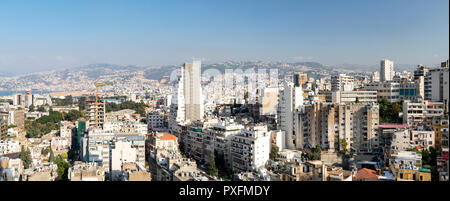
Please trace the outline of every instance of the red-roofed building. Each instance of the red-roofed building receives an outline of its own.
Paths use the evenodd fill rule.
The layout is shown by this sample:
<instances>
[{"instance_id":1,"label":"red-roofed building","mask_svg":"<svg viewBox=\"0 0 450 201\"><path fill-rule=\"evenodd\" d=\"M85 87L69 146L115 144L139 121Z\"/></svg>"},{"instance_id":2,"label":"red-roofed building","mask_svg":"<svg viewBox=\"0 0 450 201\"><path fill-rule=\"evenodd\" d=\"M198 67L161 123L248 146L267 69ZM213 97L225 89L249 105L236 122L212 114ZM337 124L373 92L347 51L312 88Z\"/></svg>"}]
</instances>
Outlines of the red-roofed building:
<instances>
[{"instance_id":1,"label":"red-roofed building","mask_svg":"<svg viewBox=\"0 0 450 201\"><path fill-rule=\"evenodd\" d=\"M157 149L176 150L178 150L178 138L175 136L166 132L154 132L156 133L151 133L147 134L147 141L146 143L150 151Z\"/></svg>"},{"instance_id":2,"label":"red-roofed building","mask_svg":"<svg viewBox=\"0 0 450 201\"><path fill-rule=\"evenodd\" d=\"M364 168L359 170L358 171L354 177L353 176L353 181L378 181L379 176L375 170L367 169L368 168Z\"/></svg>"},{"instance_id":3,"label":"red-roofed building","mask_svg":"<svg viewBox=\"0 0 450 201\"><path fill-rule=\"evenodd\" d=\"M409 126L409 125L405 123L406 124L397 124L393 125L395 124L389 125L379 125L379 128L384 129L388 129L403 128L408 128Z\"/></svg>"}]
</instances>

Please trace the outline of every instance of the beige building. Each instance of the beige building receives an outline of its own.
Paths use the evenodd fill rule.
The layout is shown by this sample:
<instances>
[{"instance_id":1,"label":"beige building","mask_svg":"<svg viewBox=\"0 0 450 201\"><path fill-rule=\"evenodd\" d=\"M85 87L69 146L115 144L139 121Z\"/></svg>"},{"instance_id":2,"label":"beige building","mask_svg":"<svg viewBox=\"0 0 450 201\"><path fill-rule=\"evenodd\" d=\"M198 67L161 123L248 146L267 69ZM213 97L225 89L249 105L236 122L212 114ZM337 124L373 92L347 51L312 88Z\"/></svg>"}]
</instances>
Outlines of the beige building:
<instances>
[{"instance_id":1,"label":"beige building","mask_svg":"<svg viewBox=\"0 0 450 201\"><path fill-rule=\"evenodd\" d=\"M301 87L305 84L306 84L308 80L307 75L308 74L304 73L298 72L300 73L295 73L294 76L294 82L295 86L300 87Z\"/></svg>"},{"instance_id":2,"label":"beige building","mask_svg":"<svg viewBox=\"0 0 450 201\"><path fill-rule=\"evenodd\" d=\"M378 105L374 104L367 105L361 104L351 104L347 105L343 104L323 103L315 103L306 106L302 112L297 113L297 120L299 121L297 130L299 142L304 148L313 147L320 145L323 150L334 151L342 150L344 148L340 146L340 140L345 139L347 143L346 150L352 149L358 152L373 152L379 150L379 141L377 133L379 122L379 112Z\"/></svg>"},{"instance_id":3,"label":"beige building","mask_svg":"<svg viewBox=\"0 0 450 201\"><path fill-rule=\"evenodd\" d=\"M419 146L423 149L429 150L429 147L435 147L435 133L433 130L429 131L416 130L412 130L411 133L411 141L415 146Z\"/></svg>"},{"instance_id":4,"label":"beige building","mask_svg":"<svg viewBox=\"0 0 450 201\"><path fill-rule=\"evenodd\" d=\"M444 103L440 102L418 101L420 102L403 101L403 121L409 125L414 128L418 127L422 127L422 129L428 130L432 130L432 123L433 117L441 116L444 115Z\"/></svg>"},{"instance_id":5,"label":"beige building","mask_svg":"<svg viewBox=\"0 0 450 201\"><path fill-rule=\"evenodd\" d=\"M326 99L327 102L338 103L347 103L345 104L352 103L376 103L377 101L377 91L335 91L333 92L329 92L327 93L331 94L326 96L327 100Z\"/></svg>"},{"instance_id":6,"label":"beige building","mask_svg":"<svg viewBox=\"0 0 450 201\"><path fill-rule=\"evenodd\" d=\"M105 120L105 103L103 99L98 99L98 104L96 104L95 99L93 100L87 100L87 106L86 117L89 123L87 127L103 128L103 127Z\"/></svg>"},{"instance_id":7,"label":"beige building","mask_svg":"<svg viewBox=\"0 0 450 201\"><path fill-rule=\"evenodd\" d=\"M76 161L72 167L68 169L68 179L71 181L104 181L105 179L105 172L103 168L103 167L97 165L97 163L86 163L78 161Z\"/></svg>"},{"instance_id":8,"label":"beige building","mask_svg":"<svg viewBox=\"0 0 450 201\"><path fill-rule=\"evenodd\" d=\"M341 75L333 76L331 78L331 91L352 91L354 88L354 84L355 80L354 77L345 75L346 74L339 74Z\"/></svg>"}]
</instances>

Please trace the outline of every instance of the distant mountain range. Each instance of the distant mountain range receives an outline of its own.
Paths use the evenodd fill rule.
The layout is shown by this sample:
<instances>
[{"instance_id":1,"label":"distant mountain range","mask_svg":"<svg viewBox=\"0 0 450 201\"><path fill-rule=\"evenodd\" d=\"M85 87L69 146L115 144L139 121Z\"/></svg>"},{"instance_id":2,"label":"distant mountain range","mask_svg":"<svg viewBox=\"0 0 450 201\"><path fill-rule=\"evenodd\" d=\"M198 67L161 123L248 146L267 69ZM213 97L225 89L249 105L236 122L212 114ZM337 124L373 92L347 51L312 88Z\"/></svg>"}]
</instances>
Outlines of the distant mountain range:
<instances>
[{"instance_id":1,"label":"distant mountain range","mask_svg":"<svg viewBox=\"0 0 450 201\"><path fill-rule=\"evenodd\" d=\"M115 87L128 86L129 82L132 81L141 84L135 86L142 86L144 82L149 82L152 80L157 80L168 79L173 70L180 68L183 64L175 65L153 66L137 66L131 65L125 66L113 64L98 63L89 65L72 68L22 74L0 73L0 91L20 90L37 89L49 91L71 91L90 90L94 82L100 82L104 83L113 89ZM228 61L226 62L207 64L202 64L202 71L210 69L216 69L223 72L227 69L239 69L245 70L251 68L258 69L262 68L268 70L273 68L277 68L280 76L282 76L287 72L307 72L309 77L316 78L322 77L322 75L330 75L342 73L352 74L356 74L379 71L379 65L364 65L352 64L326 65L316 62L273 62L251 61ZM414 71L417 65L398 64L394 65L395 71ZM433 65L434 68L440 65Z\"/></svg>"},{"instance_id":2,"label":"distant mountain range","mask_svg":"<svg viewBox=\"0 0 450 201\"><path fill-rule=\"evenodd\" d=\"M94 64L67 69L39 72L24 74L16 74L0 72L0 79L9 77L12 78L37 78L50 73L61 77L59 79L67 79L72 73L79 73L91 79L95 79L100 77L105 76L119 72L143 72L145 78L149 79L158 80L166 76L169 76L172 71L182 66L183 65L148 66L139 66L131 65L125 66L113 64L100 63ZM268 69L273 68L278 68L281 73L288 71L309 71L314 70L337 71L370 72L379 71L379 65L340 64L327 66L317 62L294 62L290 63L284 62L273 62L251 61L227 61L227 62L208 64L202 64L202 71L213 68L224 72L225 69L233 69L240 68L244 70L250 68L264 68ZM405 64L396 64L394 67L396 71L414 71L417 65ZM437 63L432 66L439 66Z\"/></svg>"},{"instance_id":3,"label":"distant mountain range","mask_svg":"<svg viewBox=\"0 0 450 201\"><path fill-rule=\"evenodd\" d=\"M336 65L332 65L334 69L347 70L358 72L372 72L379 71L380 69L380 65L370 65L352 64L340 64ZM396 72L397 71L405 71L403 70L409 71L413 71L416 69L417 65L403 64L395 64L394 68Z\"/></svg>"}]
</instances>

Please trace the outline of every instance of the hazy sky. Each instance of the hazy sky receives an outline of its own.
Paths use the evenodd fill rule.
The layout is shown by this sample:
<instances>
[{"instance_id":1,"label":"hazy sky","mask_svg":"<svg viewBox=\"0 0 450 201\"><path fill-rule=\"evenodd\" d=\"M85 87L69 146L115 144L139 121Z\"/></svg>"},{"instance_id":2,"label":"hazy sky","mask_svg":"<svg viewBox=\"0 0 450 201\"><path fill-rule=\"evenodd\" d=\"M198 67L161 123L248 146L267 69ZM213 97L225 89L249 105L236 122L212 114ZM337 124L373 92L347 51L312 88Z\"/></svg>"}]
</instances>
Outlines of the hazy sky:
<instances>
[{"instance_id":1,"label":"hazy sky","mask_svg":"<svg viewBox=\"0 0 450 201\"><path fill-rule=\"evenodd\" d=\"M202 58L208 63L232 60L315 61L327 64L341 64L345 63L378 65L380 58L390 58L397 63L408 64L435 64L447 59L449 54L449 0L293 0L183 0L177 1L161 0L147 1L131 0L124 1L104 0L75 1L65 0L35 0L1 0L0 5L0 72L14 72L19 73L59 68L65 68L94 63L111 63L123 65L146 65L179 64L194 57Z\"/></svg>"}]
</instances>

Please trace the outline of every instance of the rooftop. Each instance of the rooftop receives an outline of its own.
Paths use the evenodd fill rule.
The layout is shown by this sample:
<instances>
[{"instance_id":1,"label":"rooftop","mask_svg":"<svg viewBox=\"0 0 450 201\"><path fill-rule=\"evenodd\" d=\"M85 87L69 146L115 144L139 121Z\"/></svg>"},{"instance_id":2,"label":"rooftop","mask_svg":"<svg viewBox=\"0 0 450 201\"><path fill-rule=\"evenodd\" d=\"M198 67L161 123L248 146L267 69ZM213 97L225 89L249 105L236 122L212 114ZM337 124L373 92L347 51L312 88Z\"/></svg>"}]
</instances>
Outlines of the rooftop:
<instances>
[{"instance_id":1,"label":"rooftop","mask_svg":"<svg viewBox=\"0 0 450 201\"><path fill-rule=\"evenodd\" d=\"M406 123L404 124L400 124L396 125L398 124L394 125L395 124L391 125L379 125L379 128L389 129L390 128L407 128L410 126Z\"/></svg>"}]
</instances>

